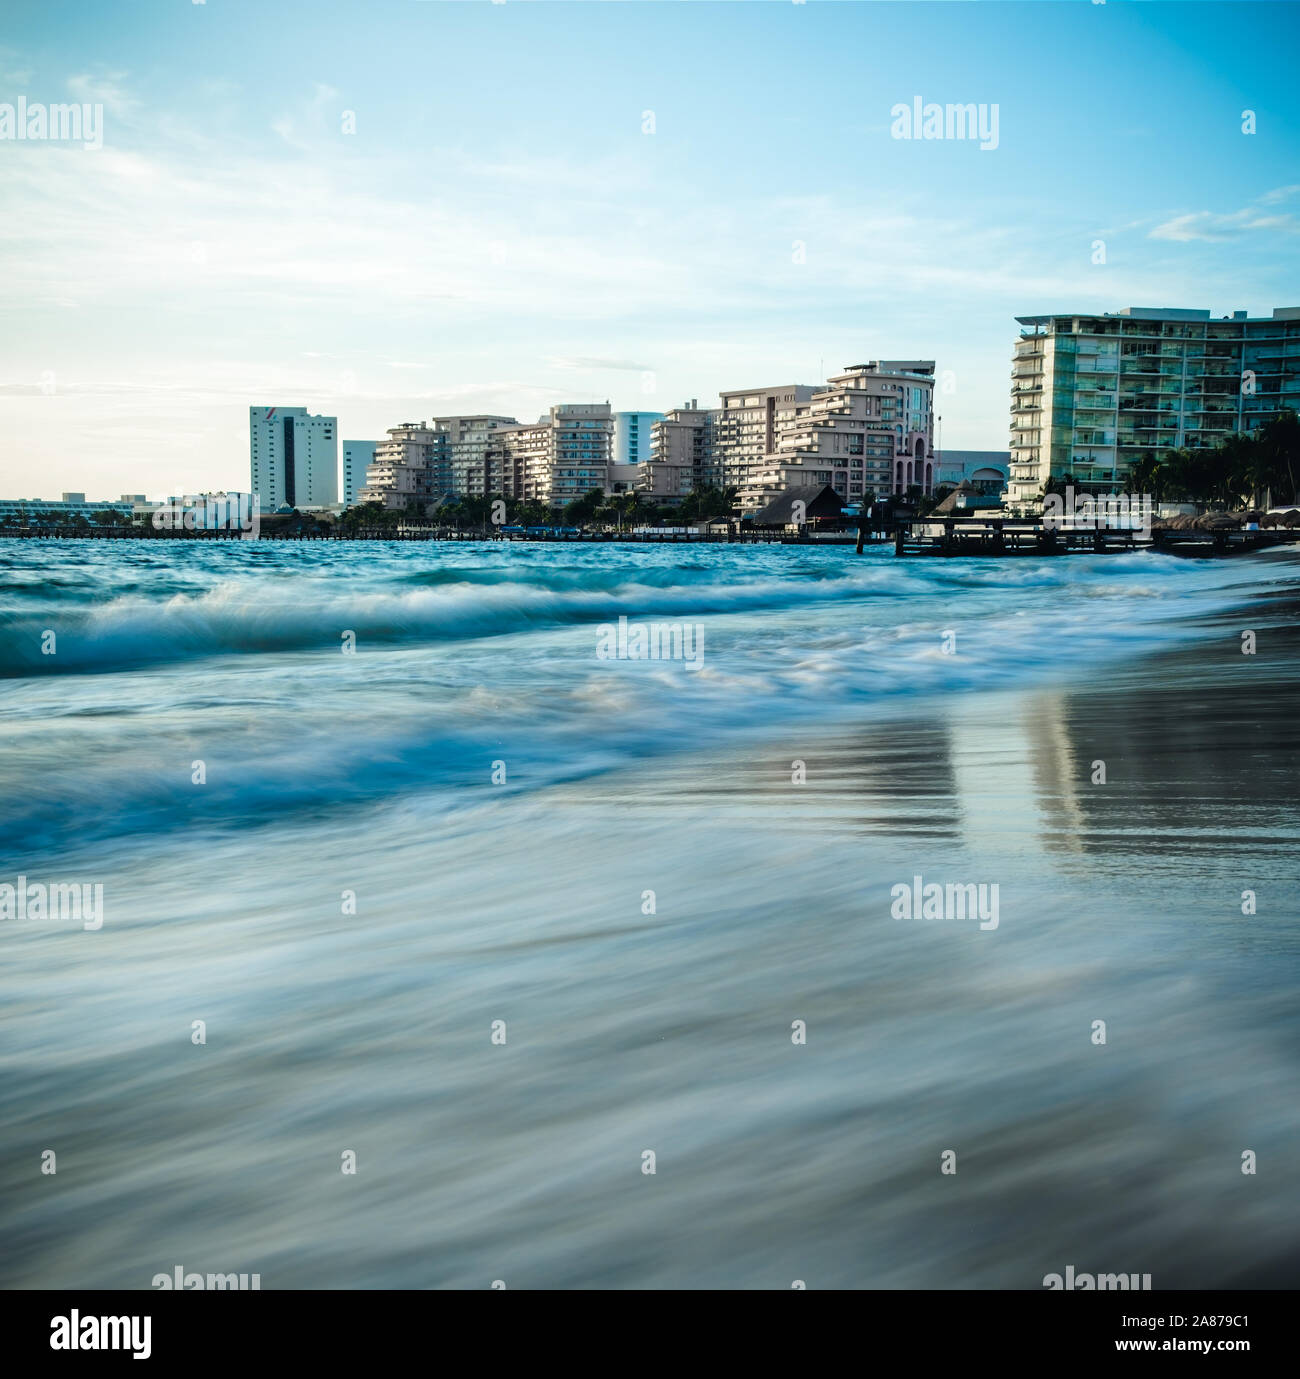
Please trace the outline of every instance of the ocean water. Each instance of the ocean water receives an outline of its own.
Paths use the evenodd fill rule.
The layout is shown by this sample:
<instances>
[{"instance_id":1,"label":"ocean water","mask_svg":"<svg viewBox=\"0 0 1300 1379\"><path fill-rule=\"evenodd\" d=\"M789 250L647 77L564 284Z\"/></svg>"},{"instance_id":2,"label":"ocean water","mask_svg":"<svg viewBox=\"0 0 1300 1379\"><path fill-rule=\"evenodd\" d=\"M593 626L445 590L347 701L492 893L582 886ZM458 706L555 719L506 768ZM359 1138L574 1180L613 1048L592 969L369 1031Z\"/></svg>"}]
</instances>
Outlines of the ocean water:
<instances>
[{"instance_id":1,"label":"ocean water","mask_svg":"<svg viewBox=\"0 0 1300 1379\"><path fill-rule=\"evenodd\" d=\"M159 1272L257 1272L274 1287L830 1287L1037 1288L1051 1271L1150 1272L1155 1288L1297 1283L1300 1105L1297 559L1288 553L1196 562L1147 554L1021 561L913 560L844 548L0 541L0 882L102 884L103 925L17 916L0 921L0 1285L146 1288ZM997 886L997 920L894 918L895 898L914 881ZM688 628L680 659L613 658L620 619Z\"/></svg>"}]
</instances>

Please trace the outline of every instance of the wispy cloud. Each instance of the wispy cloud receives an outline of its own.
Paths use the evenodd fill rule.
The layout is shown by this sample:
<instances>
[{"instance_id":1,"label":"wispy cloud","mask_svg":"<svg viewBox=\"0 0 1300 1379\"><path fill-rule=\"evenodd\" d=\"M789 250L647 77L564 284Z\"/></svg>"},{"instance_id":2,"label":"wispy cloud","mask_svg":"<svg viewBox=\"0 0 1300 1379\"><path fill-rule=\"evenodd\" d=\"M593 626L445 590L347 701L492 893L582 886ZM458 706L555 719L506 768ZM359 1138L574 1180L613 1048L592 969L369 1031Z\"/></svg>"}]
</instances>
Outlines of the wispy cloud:
<instances>
[{"instance_id":1,"label":"wispy cloud","mask_svg":"<svg viewBox=\"0 0 1300 1379\"><path fill-rule=\"evenodd\" d=\"M1300 185L1276 189L1261 196L1254 205L1229 213L1201 211L1182 214L1162 222L1149 231L1149 238L1175 242L1223 242L1249 232L1264 231L1295 232L1300 226L1293 216L1262 213L1259 206L1279 204L1299 190Z\"/></svg>"},{"instance_id":2,"label":"wispy cloud","mask_svg":"<svg viewBox=\"0 0 1300 1379\"><path fill-rule=\"evenodd\" d=\"M568 370L598 371L603 370L638 372L648 372L653 370L653 365L615 358L576 356L578 357L547 356L546 361L552 368Z\"/></svg>"},{"instance_id":3,"label":"wispy cloud","mask_svg":"<svg viewBox=\"0 0 1300 1379\"><path fill-rule=\"evenodd\" d=\"M127 73L120 71L75 74L67 79L67 89L78 102L88 104L101 104L107 113L118 119L130 119L141 103L126 85Z\"/></svg>"}]
</instances>

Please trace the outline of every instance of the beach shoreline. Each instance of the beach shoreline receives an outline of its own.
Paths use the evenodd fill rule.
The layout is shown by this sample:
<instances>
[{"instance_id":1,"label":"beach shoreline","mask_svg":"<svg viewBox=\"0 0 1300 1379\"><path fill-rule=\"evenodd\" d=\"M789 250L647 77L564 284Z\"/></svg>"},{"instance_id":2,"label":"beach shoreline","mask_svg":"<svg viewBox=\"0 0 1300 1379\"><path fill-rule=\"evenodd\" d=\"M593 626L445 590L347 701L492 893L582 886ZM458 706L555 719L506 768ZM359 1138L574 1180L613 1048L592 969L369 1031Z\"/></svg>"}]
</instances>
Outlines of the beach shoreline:
<instances>
[{"instance_id":1,"label":"beach shoreline","mask_svg":"<svg viewBox=\"0 0 1300 1379\"><path fill-rule=\"evenodd\" d=\"M16 925L0 996L11 1013L2 1082L7 1287L142 1287L174 1264L261 1274L261 1287L598 1288L1036 1288L1064 1269L1150 1273L1154 1290L1296 1285L1294 1060L1300 1040L1296 766L1297 562L1266 557L1199 608L1180 568L1117 567L1079 601L1099 622L1051 620L1075 577L1060 569L1023 630L1000 604L1009 572L945 561L938 590L901 603L898 565L842 603L821 562L783 614L764 584L759 612L738 611L712 584L688 597L708 634L710 695L782 670L782 693L851 655L864 619L921 624L852 661L914 685L904 698L864 698L836 718L755 716L752 732L702 733L666 752L632 735L583 744L574 769L524 788L546 753L580 751L555 701L536 700L529 759L500 716L550 658L584 712L632 723L646 694L682 695L690 672L582 663L591 623L522 626L500 641L396 642L335 696L364 716L399 692L497 677L477 698L519 789L449 777L332 799L333 778L243 824L224 808L163 831L54 832L39 859L107 873L104 931ZM244 612L269 648L208 663L204 696L182 662L15 682L33 713L49 685L76 696L88 731L109 695L199 722L238 684L270 733L275 685L325 684L316 652L289 650ZM999 886L999 922L892 917L891 892L914 882ZM950 625L972 670L910 648ZM38 1195L24 1190L38 1148L59 1147L59 1175ZM1166 640L1140 619L1090 668L1151 600L1163 600ZM547 572L555 591L591 578L585 567ZM1041 668L998 686L1014 654ZM660 598L693 575L670 564ZM1035 639L1073 638L1052 660ZM770 552L788 576L804 556Z\"/></svg>"}]
</instances>

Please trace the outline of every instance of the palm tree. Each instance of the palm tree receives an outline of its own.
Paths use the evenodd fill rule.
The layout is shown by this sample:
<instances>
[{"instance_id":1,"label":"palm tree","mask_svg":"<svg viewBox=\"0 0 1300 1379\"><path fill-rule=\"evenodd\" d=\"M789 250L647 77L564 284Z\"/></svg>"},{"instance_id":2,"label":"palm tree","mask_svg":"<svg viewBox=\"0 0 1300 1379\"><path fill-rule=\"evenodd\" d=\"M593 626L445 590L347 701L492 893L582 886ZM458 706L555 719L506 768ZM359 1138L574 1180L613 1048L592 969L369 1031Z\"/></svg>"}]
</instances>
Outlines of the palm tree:
<instances>
[{"instance_id":1,"label":"palm tree","mask_svg":"<svg viewBox=\"0 0 1300 1379\"><path fill-rule=\"evenodd\" d=\"M1125 487L1129 493L1148 494L1157 500L1163 497L1164 474L1160 463L1153 452L1148 450L1130 465Z\"/></svg>"}]
</instances>

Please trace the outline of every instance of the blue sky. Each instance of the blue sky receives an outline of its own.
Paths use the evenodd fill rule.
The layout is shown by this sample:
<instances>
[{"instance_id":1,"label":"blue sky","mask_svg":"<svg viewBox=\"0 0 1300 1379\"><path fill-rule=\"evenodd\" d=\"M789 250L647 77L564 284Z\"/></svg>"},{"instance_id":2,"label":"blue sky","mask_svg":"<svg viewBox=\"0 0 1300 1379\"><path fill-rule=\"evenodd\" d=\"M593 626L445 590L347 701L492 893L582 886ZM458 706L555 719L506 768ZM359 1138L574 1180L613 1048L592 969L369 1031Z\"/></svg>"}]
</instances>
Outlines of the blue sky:
<instances>
[{"instance_id":1,"label":"blue sky","mask_svg":"<svg viewBox=\"0 0 1300 1379\"><path fill-rule=\"evenodd\" d=\"M1019 314L1151 304L1261 313L1300 302L1300 97L1294 77L1300 6L1268 3L905 2L588 3L372 0L367 3L145 0L131 5L8 0L0 38L0 102L100 101L104 108L103 148L0 139L0 496L159 494L247 485L247 405L298 404L337 414L344 437L374 437L399 422L462 410L535 416L552 402L609 399L616 407L660 410L728 388L819 378L870 357L934 357L947 381L938 401L945 447L1006 448L1009 356ZM891 138L891 106L922 101L998 105L998 146ZM1256 133L1242 133L1242 110L1255 111Z\"/></svg>"}]
</instances>

